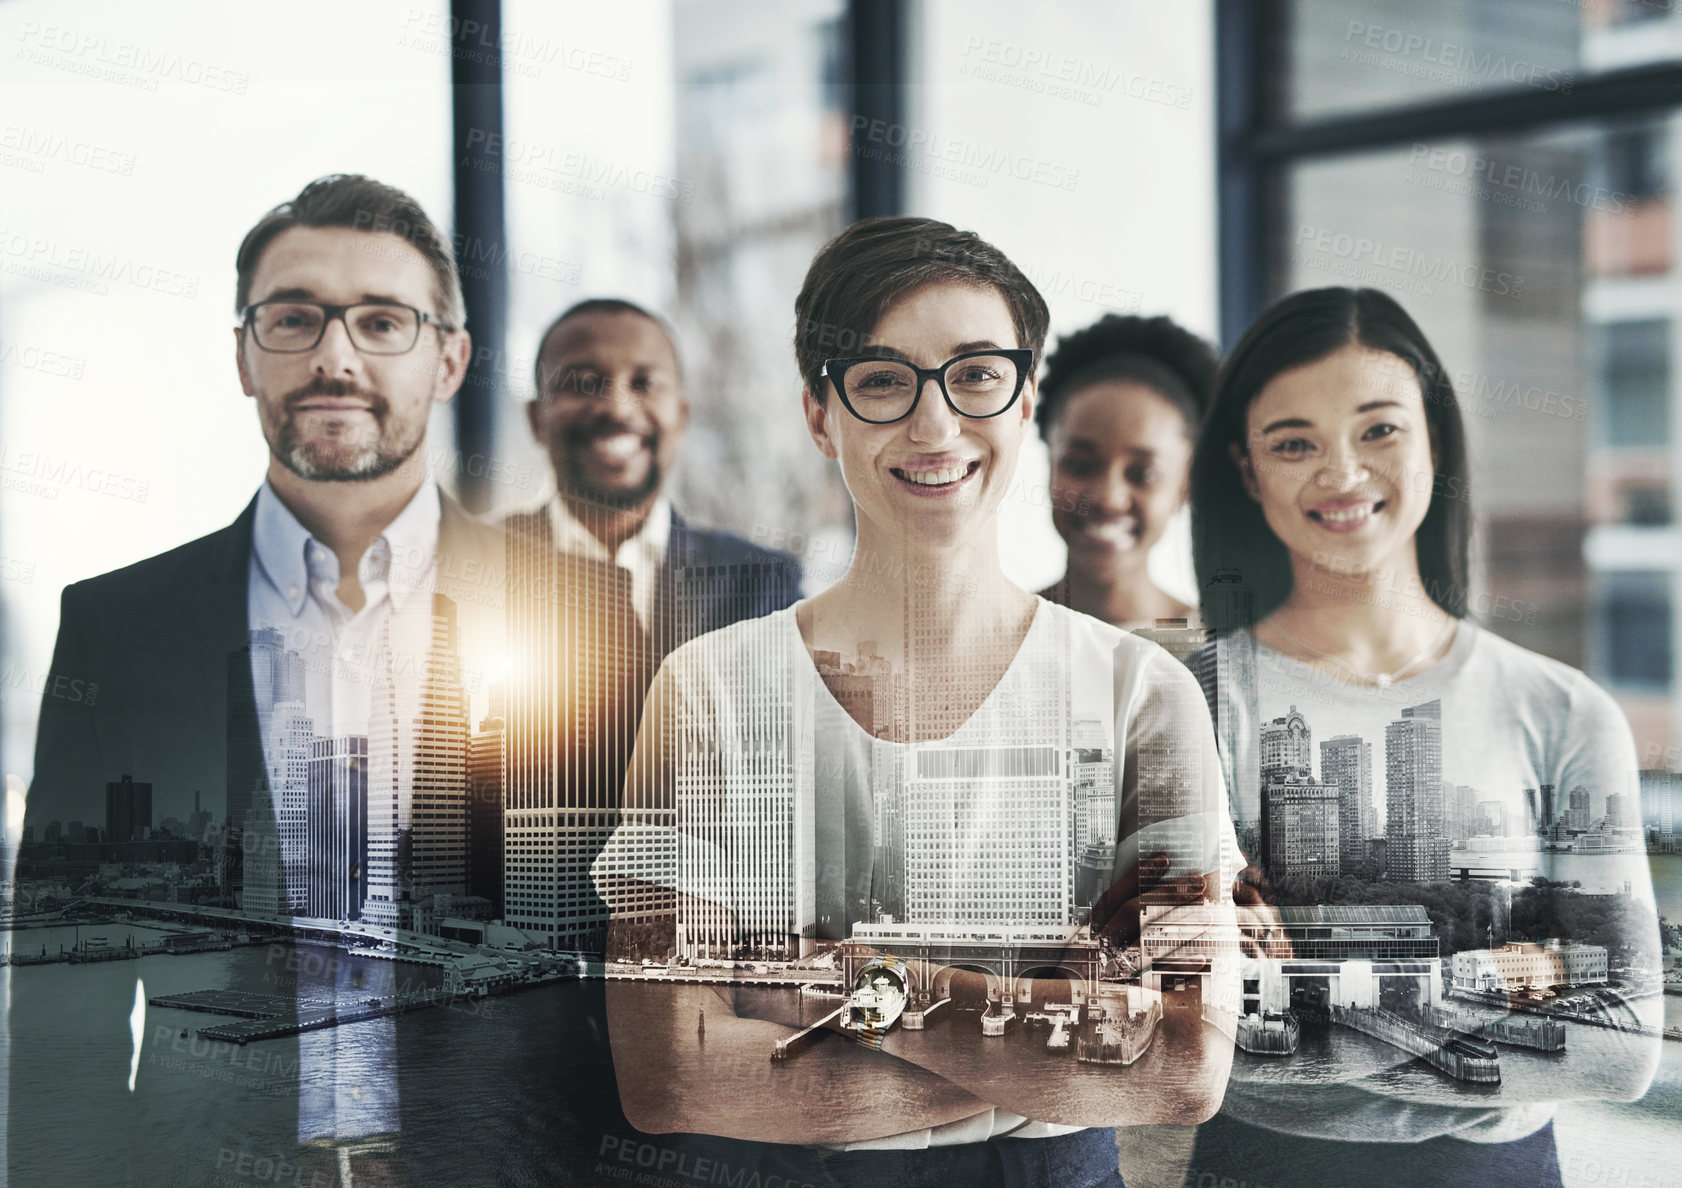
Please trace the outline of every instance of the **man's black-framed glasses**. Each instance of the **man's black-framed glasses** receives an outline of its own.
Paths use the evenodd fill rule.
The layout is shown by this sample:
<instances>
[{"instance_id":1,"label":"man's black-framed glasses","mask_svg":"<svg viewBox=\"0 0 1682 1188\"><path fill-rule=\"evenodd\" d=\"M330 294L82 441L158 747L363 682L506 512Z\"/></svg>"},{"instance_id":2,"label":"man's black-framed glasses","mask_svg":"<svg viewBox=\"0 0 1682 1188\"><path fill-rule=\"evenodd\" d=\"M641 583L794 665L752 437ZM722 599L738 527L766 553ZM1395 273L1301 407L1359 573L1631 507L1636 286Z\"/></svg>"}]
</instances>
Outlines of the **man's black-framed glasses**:
<instances>
[{"instance_id":1,"label":"man's black-framed glasses","mask_svg":"<svg viewBox=\"0 0 1682 1188\"><path fill-rule=\"evenodd\" d=\"M960 416L981 420L1002 414L1015 403L1034 367L1034 351L1027 348L993 348L959 354L936 368L919 368L906 361L881 356L826 360L822 367L849 412L859 419L871 424L888 424L904 419L915 409L926 381L936 380L949 407Z\"/></svg>"},{"instance_id":2,"label":"man's black-framed glasses","mask_svg":"<svg viewBox=\"0 0 1682 1188\"><path fill-rule=\"evenodd\" d=\"M250 328L260 348L271 353L300 353L314 349L322 339L329 321L342 319L353 347L364 353L378 355L404 355L416 345L422 324L436 325L447 334L455 327L415 307L393 302L363 302L343 305L301 300L270 300L247 306L239 314L242 324Z\"/></svg>"}]
</instances>

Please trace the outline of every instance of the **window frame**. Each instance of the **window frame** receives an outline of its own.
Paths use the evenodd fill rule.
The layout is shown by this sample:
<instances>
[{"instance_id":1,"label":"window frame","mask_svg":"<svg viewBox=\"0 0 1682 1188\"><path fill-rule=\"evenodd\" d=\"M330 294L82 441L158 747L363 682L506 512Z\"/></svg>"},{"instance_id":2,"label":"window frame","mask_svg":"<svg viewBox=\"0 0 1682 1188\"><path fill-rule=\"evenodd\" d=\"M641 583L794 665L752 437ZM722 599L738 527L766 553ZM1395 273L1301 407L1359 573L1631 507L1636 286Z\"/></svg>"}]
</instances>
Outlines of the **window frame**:
<instances>
[{"instance_id":1,"label":"window frame","mask_svg":"<svg viewBox=\"0 0 1682 1188\"><path fill-rule=\"evenodd\" d=\"M1516 87L1361 111L1352 116L1291 122L1281 117L1290 0L1215 0L1219 314L1223 349L1230 351L1243 331L1282 290L1287 274L1277 232L1284 222L1287 175L1292 167L1316 159L1348 156L1414 142L1541 130L1550 126L1665 115L1682 108L1682 58L1579 76L1569 91Z\"/></svg>"}]
</instances>

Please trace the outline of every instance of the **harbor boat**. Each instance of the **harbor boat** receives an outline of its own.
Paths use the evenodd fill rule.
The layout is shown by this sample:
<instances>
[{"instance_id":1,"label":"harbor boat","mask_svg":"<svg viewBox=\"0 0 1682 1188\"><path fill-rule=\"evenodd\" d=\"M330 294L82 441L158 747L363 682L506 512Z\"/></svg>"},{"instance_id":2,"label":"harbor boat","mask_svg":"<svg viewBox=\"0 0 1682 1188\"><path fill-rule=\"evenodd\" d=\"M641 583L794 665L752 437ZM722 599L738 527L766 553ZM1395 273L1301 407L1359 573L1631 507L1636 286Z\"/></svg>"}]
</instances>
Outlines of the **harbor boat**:
<instances>
[{"instance_id":1,"label":"harbor boat","mask_svg":"<svg viewBox=\"0 0 1682 1188\"><path fill-rule=\"evenodd\" d=\"M1300 1039L1300 1023L1295 1013L1287 1011L1240 1016L1237 1022L1235 1042L1244 1051L1258 1055L1290 1055L1296 1052Z\"/></svg>"},{"instance_id":2,"label":"harbor boat","mask_svg":"<svg viewBox=\"0 0 1682 1188\"><path fill-rule=\"evenodd\" d=\"M83 964L136 959L142 956L142 951L130 948L114 948L107 946L74 950L68 955L69 964Z\"/></svg>"},{"instance_id":3,"label":"harbor boat","mask_svg":"<svg viewBox=\"0 0 1682 1188\"><path fill-rule=\"evenodd\" d=\"M1328 990L1322 985L1294 986L1291 997L1291 1012L1303 1023L1318 1027L1330 1026L1333 1021Z\"/></svg>"},{"instance_id":4,"label":"harbor boat","mask_svg":"<svg viewBox=\"0 0 1682 1188\"><path fill-rule=\"evenodd\" d=\"M1153 998L1145 1009L1126 1013L1114 1019L1107 1008L1095 1023L1090 1035L1082 1035L1077 1042L1076 1052L1077 1060L1088 1063L1131 1065L1149 1050L1162 1015L1161 1001Z\"/></svg>"}]
</instances>

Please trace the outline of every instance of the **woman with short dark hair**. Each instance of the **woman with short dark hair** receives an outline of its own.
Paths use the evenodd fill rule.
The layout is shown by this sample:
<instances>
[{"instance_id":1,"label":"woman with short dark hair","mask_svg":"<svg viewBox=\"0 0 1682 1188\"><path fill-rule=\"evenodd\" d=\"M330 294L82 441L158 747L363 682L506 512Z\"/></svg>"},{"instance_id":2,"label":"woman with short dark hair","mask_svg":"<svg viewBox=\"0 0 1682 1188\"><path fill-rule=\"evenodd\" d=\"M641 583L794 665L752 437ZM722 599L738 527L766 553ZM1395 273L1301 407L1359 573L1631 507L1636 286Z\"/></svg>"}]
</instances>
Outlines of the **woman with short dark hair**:
<instances>
[{"instance_id":1,"label":"woman with short dark hair","mask_svg":"<svg viewBox=\"0 0 1682 1188\"><path fill-rule=\"evenodd\" d=\"M1656 968L1658 948L1650 878L1640 846L1611 845L1628 835L1616 806L1639 796L1633 739L1615 702L1578 671L1515 645L1468 620L1469 466L1459 407L1445 368L1417 325L1392 298L1371 289L1326 288L1289 295L1261 315L1227 358L1192 466L1193 552L1216 645L1194 661L1216 678L1218 732L1244 844L1284 918L1273 956L1247 966L1238 1046L1275 1054L1239 1056L1221 1114L1200 1129L1186 1182L1464 1184L1561 1182L1551 1126L1555 1102L1577 1098L1636 1099L1650 1080L1657 1047L1637 1030L1657 1017L1627 983L1592 992L1621 1027L1571 1027L1566 1052L1544 1060L1488 1044L1527 1001L1499 970L1525 968L1521 983L1578 981L1588 960ZM1525 884L1557 873L1540 835L1560 839L1567 794L1589 820L1591 804L1605 807L1603 855L1576 869L1616 903L1613 925L1592 936L1572 933L1574 893ZM1279 1043L1298 1026L1327 1029L1312 1056ZM1486 879L1516 884L1503 905Z\"/></svg>"},{"instance_id":2,"label":"woman with short dark hair","mask_svg":"<svg viewBox=\"0 0 1682 1188\"><path fill-rule=\"evenodd\" d=\"M992 244L933 219L893 218L858 222L817 254L795 306L804 423L820 454L836 462L852 501L858 543L846 576L793 608L700 637L668 657L649 694L627 788L625 818L597 871L620 938L640 941L670 903L669 945L698 970L746 962L759 973L797 968L836 997L795 1001L745 985L698 988L617 981L609 985L613 1054L627 1117L642 1130L702 1132L745 1141L780 1175L821 1183L1117 1185L1116 1123L1191 1122L1213 1111L1231 1051L1226 1033L1149 985L1105 981L1140 934L1145 902L1192 908L1183 936L1207 935L1222 923L1221 854L1230 829L1207 710L1191 674L1156 646L1017 588L1002 573L997 520L1035 404L1034 364L1047 312L1031 282ZM676 1021L695 1017L687 996L724 996L729 1008L709 1014L704 1044ZM1018 1002L1062 1030L1055 1051L1018 1015ZM1136 1067L1078 1061L1076 1044L1093 1057L1125 1049ZM1163 1019L1155 1051L1126 1049Z\"/></svg>"}]
</instances>

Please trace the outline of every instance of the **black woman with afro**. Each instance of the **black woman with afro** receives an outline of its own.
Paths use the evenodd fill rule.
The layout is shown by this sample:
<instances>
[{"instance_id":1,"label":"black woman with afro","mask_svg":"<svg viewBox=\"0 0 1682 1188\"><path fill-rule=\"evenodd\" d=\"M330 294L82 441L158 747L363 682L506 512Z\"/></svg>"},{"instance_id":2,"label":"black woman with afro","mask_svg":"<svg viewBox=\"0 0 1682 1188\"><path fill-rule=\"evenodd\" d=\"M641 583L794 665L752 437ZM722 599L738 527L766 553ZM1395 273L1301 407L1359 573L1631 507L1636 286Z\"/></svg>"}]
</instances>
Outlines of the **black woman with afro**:
<instances>
[{"instance_id":1,"label":"black woman with afro","mask_svg":"<svg viewBox=\"0 0 1682 1188\"><path fill-rule=\"evenodd\" d=\"M1060 339L1049 357L1040 384L1036 420L1050 452L1052 520L1069 549L1065 576L1041 593L1044 597L1121 627L1147 625L1164 618L1194 619L1196 611L1156 586L1147 570L1148 555L1186 499L1191 452L1208 404L1218 366L1218 355L1208 343L1164 316L1148 318L1108 314L1094 324Z\"/></svg>"}]
</instances>

